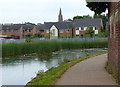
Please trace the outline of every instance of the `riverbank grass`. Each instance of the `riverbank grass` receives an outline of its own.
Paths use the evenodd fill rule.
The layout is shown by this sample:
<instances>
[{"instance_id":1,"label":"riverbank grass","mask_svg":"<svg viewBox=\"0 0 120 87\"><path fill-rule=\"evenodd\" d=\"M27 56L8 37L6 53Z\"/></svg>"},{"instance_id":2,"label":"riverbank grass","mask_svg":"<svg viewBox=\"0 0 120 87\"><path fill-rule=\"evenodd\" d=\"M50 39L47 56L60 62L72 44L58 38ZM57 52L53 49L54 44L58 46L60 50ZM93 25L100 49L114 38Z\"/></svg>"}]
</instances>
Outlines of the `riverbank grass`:
<instances>
[{"instance_id":1,"label":"riverbank grass","mask_svg":"<svg viewBox=\"0 0 120 87\"><path fill-rule=\"evenodd\" d=\"M39 41L27 43L10 43L2 44L2 55L3 59L5 57L9 57L23 55L27 54L36 53L41 56L47 56L52 55L52 52L60 51L62 49L81 49L96 48L107 48L108 46L108 41L104 40L102 41Z\"/></svg>"},{"instance_id":2,"label":"riverbank grass","mask_svg":"<svg viewBox=\"0 0 120 87\"><path fill-rule=\"evenodd\" d=\"M104 53L100 53L95 55L90 55L85 57L72 60L68 61L66 61L59 66L51 69L44 73L40 74L39 74L30 82L26 85L26 87L30 87L33 86L34 87L36 85L54 85L56 81L60 78L63 73L72 66L79 62L84 60L95 56L100 55L107 53L108 52L102 52Z\"/></svg>"}]
</instances>

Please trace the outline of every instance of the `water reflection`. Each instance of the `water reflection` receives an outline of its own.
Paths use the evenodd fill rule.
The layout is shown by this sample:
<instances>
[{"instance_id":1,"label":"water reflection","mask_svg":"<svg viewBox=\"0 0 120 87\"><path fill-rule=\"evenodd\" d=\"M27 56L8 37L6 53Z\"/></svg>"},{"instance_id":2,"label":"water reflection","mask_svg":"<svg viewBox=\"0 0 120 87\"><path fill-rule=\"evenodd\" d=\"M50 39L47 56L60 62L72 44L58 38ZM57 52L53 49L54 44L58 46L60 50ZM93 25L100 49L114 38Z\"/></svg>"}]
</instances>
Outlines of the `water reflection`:
<instances>
[{"instance_id":1,"label":"water reflection","mask_svg":"<svg viewBox=\"0 0 120 87\"><path fill-rule=\"evenodd\" d=\"M54 52L52 56L46 57L41 57L36 54L32 54L28 55L20 56L12 58L3 58L2 63L2 84L5 85L24 85L32 79L32 78L36 76L36 74L39 70L43 70L46 71L51 68L54 67L58 66L59 65L63 62L64 58L71 59L69 60L73 59L83 57L87 55L96 54L107 50L101 49L79 49L77 50L62 50L59 52L55 53Z\"/></svg>"}]
</instances>

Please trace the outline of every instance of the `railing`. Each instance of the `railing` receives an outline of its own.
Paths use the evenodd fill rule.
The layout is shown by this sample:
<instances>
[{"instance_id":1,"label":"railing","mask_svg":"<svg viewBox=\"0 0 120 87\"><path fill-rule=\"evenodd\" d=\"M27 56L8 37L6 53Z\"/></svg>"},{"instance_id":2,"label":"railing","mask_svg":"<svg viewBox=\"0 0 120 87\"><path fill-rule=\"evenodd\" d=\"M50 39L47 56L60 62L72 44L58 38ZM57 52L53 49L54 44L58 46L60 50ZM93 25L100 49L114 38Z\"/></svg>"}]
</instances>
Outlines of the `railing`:
<instances>
[{"instance_id":1,"label":"railing","mask_svg":"<svg viewBox=\"0 0 120 87\"><path fill-rule=\"evenodd\" d=\"M47 39L43 38L41 39L31 39L34 41L60 41L64 40L77 41L97 41L104 40L108 40L108 38L65 38L51 39ZM18 43L25 42L25 39L2 39L1 38L0 43L14 43L12 42Z\"/></svg>"}]
</instances>

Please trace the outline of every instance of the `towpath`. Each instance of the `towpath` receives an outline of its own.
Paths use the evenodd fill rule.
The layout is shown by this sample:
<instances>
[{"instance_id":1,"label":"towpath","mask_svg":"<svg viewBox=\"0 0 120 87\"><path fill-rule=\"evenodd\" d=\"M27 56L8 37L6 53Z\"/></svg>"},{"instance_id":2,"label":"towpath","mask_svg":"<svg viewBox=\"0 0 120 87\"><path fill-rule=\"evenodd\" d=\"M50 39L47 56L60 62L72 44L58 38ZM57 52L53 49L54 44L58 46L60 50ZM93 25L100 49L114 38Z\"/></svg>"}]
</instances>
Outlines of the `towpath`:
<instances>
[{"instance_id":1,"label":"towpath","mask_svg":"<svg viewBox=\"0 0 120 87\"><path fill-rule=\"evenodd\" d=\"M103 55L96 56L92 58L90 58L79 63L78 63L66 71L56 83L55 85L117 85L117 84L114 78L108 73L104 67L105 67L105 64L107 60L107 54L103 54Z\"/></svg>"}]
</instances>

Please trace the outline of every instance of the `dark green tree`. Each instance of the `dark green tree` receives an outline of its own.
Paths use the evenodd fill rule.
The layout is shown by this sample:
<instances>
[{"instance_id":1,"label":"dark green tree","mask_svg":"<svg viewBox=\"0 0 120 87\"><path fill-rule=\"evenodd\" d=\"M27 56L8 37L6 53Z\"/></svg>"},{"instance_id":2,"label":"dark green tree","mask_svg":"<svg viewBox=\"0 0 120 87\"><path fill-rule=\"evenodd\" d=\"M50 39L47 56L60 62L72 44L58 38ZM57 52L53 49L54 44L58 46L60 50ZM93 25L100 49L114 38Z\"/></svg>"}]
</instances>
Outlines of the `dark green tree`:
<instances>
[{"instance_id":1,"label":"dark green tree","mask_svg":"<svg viewBox=\"0 0 120 87\"><path fill-rule=\"evenodd\" d=\"M104 13L103 15L101 14L99 15L94 15L93 18L101 18L103 22L103 29L105 32L106 24L108 21L108 14L105 15Z\"/></svg>"},{"instance_id":2,"label":"dark green tree","mask_svg":"<svg viewBox=\"0 0 120 87\"><path fill-rule=\"evenodd\" d=\"M92 37L93 37L94 32L93 27L89 26L88 28L87 26L86 34L89 34L91 38Z\"/></svg>"},{"instance_id":3,"label":"dark green tree","mask_svg":"<svg viewBox=\"0 0 120 87\"><path fill-rule=\"evenodd\" d=\"M80 16L75 16L74 15L73 20L78 19L82 19L84 17Z\"/></svg>"},{"instance_id":4,"label":"dark green tree","mask_svg":"<svg viewBox=\"0 0 120 87\"><path fill-rule=\"evenodd\" d=\"M87 5L86 5L90 10L95 12L95 15L100 14L101 14L101 13L106 11L107 8L108 10L109 2L87 2Z\"/></svg>"},{"instance_id":5,"label":"dark green tree","mask_svg":"<svg viewBox=\"0 0 120 87\"><path fill-rule=\"evenodd\" d=\"M73 20L78 19L83 19L88 18L92 18L92 16L88 15L85 15L81 16L75 16L74 15Z\"/></svg>"}]
</instances>

